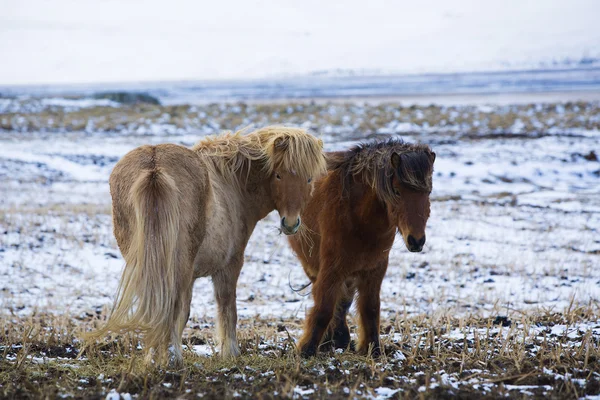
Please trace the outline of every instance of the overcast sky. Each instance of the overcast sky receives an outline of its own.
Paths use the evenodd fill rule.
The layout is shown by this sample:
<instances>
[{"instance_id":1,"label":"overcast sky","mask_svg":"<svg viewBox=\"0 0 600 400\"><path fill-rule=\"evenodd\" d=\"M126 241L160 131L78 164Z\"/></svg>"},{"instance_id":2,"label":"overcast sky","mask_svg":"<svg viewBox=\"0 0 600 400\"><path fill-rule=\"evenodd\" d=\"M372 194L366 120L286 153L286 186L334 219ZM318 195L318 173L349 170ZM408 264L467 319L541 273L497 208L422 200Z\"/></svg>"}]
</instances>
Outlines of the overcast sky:
<instances>
[{"instance_id":1,"label":"overcast sky","mask_svg":"<svg viewBox=\"0 0 600 400\"><path fill-rule=\"evenodd\" d=\"M600 57L600 0L542 1L522 0L484 1L451 0L411 1L354 0L339 2L309 0L247 1L65 0L0 0L0 84L87 83L137 81L212 79L243 79L308 73L321 70L345 69L408 73L465 71L531 67L565 58Z\"/></svg>"}]
</instances>

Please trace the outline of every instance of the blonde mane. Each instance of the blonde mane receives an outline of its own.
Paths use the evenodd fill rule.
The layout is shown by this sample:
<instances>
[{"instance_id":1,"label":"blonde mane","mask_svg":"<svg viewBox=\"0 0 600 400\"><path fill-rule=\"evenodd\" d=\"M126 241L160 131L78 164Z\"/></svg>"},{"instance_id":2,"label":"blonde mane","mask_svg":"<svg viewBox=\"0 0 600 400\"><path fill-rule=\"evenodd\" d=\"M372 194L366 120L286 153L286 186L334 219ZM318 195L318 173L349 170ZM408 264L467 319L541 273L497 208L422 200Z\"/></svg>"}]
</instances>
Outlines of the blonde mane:
<instances>
[{"instance_id":1,"label":"blonde mane","mask_svg":"<svg viewBox=\"0 0 600 400\"><path fill-rule=\"evenodd\" d=\"M326 164L322 151L323 142L309 134L305 129L277 126L269 126L244 135L244 130L233 133L229 131L216 136L210 136L202 140L192 147L194 151L210 160L209 166L213 173L217 174L230 184L239 184L242 170L248 174L252 162L257 162L262 165L262 173L267 176L278 170L283 170L297 174L302 177L309 178L323 176L326 172Z\"/></svg>"}]
</instances>

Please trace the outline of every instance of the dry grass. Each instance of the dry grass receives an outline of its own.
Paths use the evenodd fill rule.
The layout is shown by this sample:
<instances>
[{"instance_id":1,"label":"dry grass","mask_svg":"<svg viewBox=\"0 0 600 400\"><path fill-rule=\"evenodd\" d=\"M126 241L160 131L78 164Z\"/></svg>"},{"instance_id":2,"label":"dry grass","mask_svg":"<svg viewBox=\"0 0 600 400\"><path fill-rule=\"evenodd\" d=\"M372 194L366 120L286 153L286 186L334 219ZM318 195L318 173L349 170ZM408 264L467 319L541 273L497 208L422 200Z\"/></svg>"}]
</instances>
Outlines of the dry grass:
<instances>
[{"instance_id":1,"label":"dry grass","mask_svg":"<svg viewBox=\"0 0 600 400\"><path fill-rule=\"evenodd\" d=\"M596 285L593 270L596 252L578 257L571 247L597 252L591 241L553 237L552 232L595 232L597 219L519 204L514 191L479 196L472 202L451 194L435 201L437 227L479 245L501 240L502 248L514 246L513 254L499 253L498 265L455 242L449 250L432 240L427 262L413 264L398 255L391 277L399 287L382 294L385 300L402 311L386 309L381 331L385 354L380 360L362 358L350 351L340 353L324 352L316 359L302 360L296 356L295 343L302 331L302 321L297 318L241 320L238 330L243 356L233 361L186 351L184 369L176 371L145 367L136 337L115 338L88 351L79 359L80 335L107 316L93 311L109 303L104 275L118 276L119 260L110 227L110 204L63 204L64 192L43 207L36 204L43 181L31 180L26 173L17 190L8 185L0 191L9 201L0 213L0 247L13 257L4 272L0 316L0 398L104 398L112 390L145 398L248 397L340 398L387 397L399 398L500 397L574 398L600 394L600 310L597 303L583 304L587 291L564 310L536 309L530 298L521 295L499 299L503 287L485 283L490 277L521 276L541 294L548 287L564 300L571 284ZM526 136L542 135L549 128L574 132L578 129L600 129L600 106L595 103L571 103L560 105L499 106L489 110L468 106L438 107L414 106L298 103L257 105L240 105L99 107L72 111L59 108L0 115L0 127L6 140L31 136L50 138L56 132L88 130L92 132L152 133L158 125L162 133L211 133L220 129L281 123L300 125L309 123L312 129L338 140L353 140L391 131L388 124L411 123L416 127L415 138L426 132L442 143L497 138L520 121ZM261 274L249 274L238 293L241 304L280 306L286 298L278 292L261 293L257 288L289 282L284 278L256 284ZM563 253L536 258L542 272L536 273L515 262L518 245L514 238L483 234L484 230L508 232L528 242L549 241L543 251ZM209 349L214 345L214 318L189 321L185 334L186 344ZM273 249L286 244L265 227L258 241L266 243L273 262L262 268L279 268L280 275L288 273L287 265L295 263ZM441 282L456 276L468 287L461 291L458 285L442 285L428 292L426 282ZM257 245L248 252L247 262L262 265L265 250ZM546 276L564 277L565 293L553 284L536 286ZM37 299L49 302L44 312L32 311ZM79 132L63 134L74 142L86 136ZM18 194L27 200L23 205L9 205ZM52 296L68 299L69 312L63 300L52 303ZM410 280L414 286L400 286L399 282ZM531 224L521 228L523 218ZM61 310L62 316L46 310ZM79 287L71 282L86 282Z\"/></svg>"},{"instance_id":2,"label":"dry grass","mask_svg":"<svg viewBox=\"0 0 600 400\"><path fill-rule=\"evenodd\" d=\"M114 132L144 134L160 132L172 134L183 133L215 133L222 129L240 129L250 125L263 126L271 124L310 125L311 129L321 133L328 127L345 127L342 131L329 133L360 138L390 130L398 123L411 123L416 133L423 129L453 136L471 135L479 136L483 133L496 134L512 131L515 126L522 125L522 132L544 132L551 128L562 130L585 129L600 129L600 106L596 103L534 104L489 107L488 111L474 106L416 106L405 107L397 103L386 103L364 106L353 103L322 103L294 102L278 104L247 104L242 102L233 104L183 105L164 106L145 104L118 107L95 107L75 109L56 106L47 107L31 106L25 101L20 108L31 111L8 112L0 115L0 132Z\"/></svg>"},{"instance_id":3,"label":"dry grass","mask_svg":"<svg viewBox=\"0 0 600 400\"><path fill-rule=\"evenodd\" d=\"M591 307L570 309L562 313L543 313L496 319L413 316L384 321L382 328L385 356L378 360L358 356L350 351L342 353L323 352L318 358L304 360L297 357L294 340L300 333L302 321L256 320L240 321L242 356L236 360L223 360L216 356L200 356L188 350L185 355L185 367L177 372L144 366L142 353L134 337L117 338L90 349L80 358L76 358L80 349L79 334L99 321L96 315L82 318L41 314L22 317L5 315L1 320L0 396L6 398L51 398L61 396L93 398L103 397L113 389L121 393L137 394L144 398L183 397L233 398L237 396L259 398L296 397L359 398L383 393L381 388L388 388L398 398L446 398L456 396L471 398L507 396L520 399L526 394L535 397L553 398L578 397L600 393L599 337L590 330L577 330L588 321L598 321L598 310ZM188 324L185 341L188 345L212 345L212 321L192 321ZM554 334L551 326L568 326L566 334Z\"/></svg>"}]
</instances>

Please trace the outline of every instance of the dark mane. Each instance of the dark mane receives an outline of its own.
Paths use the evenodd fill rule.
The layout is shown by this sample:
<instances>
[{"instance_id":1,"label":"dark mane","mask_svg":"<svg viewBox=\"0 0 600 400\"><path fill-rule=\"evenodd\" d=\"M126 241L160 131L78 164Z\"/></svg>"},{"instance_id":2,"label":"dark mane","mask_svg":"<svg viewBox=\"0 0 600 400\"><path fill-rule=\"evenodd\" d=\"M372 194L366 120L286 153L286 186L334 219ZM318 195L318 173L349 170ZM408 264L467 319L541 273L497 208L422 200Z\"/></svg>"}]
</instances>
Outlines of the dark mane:
<instances>
[{"instance_id":1,"label":"dark mane","mask_svg":"<svg viewBox=\"0 0 600 400\"><path fill-rule=\"evenodd\" d=\"M357 178L374 189L381 200L392 203L396 201L397 197L392 186L392 179L394 172L394 168L392 164L392 154L397 153L400 157L400 166L398 174L403 185L420 192L428 192L432 191L433 153L428 145L406 143L399 139L391 139L368 142L359 144L347 151L327 153L328 170L339 170L346 186L352 177Z\"/></svg>"}]
</instances>

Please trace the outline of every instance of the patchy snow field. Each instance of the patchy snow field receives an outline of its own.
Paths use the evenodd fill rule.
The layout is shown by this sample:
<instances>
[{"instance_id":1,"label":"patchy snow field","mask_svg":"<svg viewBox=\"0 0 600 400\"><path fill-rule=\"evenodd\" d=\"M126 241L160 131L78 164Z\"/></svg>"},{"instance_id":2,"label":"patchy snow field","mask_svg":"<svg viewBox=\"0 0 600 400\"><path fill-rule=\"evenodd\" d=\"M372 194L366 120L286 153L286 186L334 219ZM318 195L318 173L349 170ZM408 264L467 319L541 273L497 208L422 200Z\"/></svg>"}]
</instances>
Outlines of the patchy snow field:
<instances>
[{"instance_id":1,"label":"patchy snow field","mask_svg":"<svg viewBox=\"0 0 600 400\"><path fill-rule=\"evenodd\" d=\"M437 154L427 243L422 253L411 254L398 239L390 256L390 265L382 290L382 326L385 344L400 346L388 354L389 364L375 367L383 371L403 363L410 352L401 346L412 335L445 343L476 341L481 337L522 337L534 355L540 341L562 338L566 347L598 346L600 331L598 307L600 299L600 130L600 105L596 103L514 106L461 106L437 108L433 119L430 107L401 107L397 105L329 104L316 105L226 106L189 107L188 124L181 127L158 112L155 119L141 118L138 125L123 124L77 131L70 131L66 115L105 106L125 114L135 112L112 104L78 104L49 99L34 110L5 109L0 119L11 119L0 132L0 307L13 318L26 319L40 312L86 319L111 305L124 263L111 232L110 199L107 180L114 163L127 152L140 144L169 142L191 145L204 134L255 123L304 123L325 140L326 150L342 149L368 137L396 136L430 144ZM308 281L277 227L276 213L259 223L248 245L238 288L238 310L241 321L240 335L247 338L252 321L276 321L283 326L263 348L277 348L283 333L297 339L301 332L299 322L312 302L308 290L298 293L292 290ZM467 374L440 371L421 377L417 368L402 384L376 387L370 392L355 387L347 390L357 397L385 398L426 392L434 396L436 386L455 391L465 384L481 395L499 388L484 366ZM199 354L212 354L216 307L210 279L196 280L188 337L204 337L194 348ZM544 384L502 386L505 393L517 396L550 393L562 378L582 393L598 394L599 385L588 387L590 380L597 382L600 375L588 369L587 378L570 370ZM324 391L302 383L285 393L293 398L310 397ZM31 128L33 119L46 120L48 112L60 115L61 126L50 122L42 129ZM493 321L486 328L459 321ZM425 319L448 329L429 328L420 323ZM402 332L397 321L404 321L416 330ZM584 310L580 319L568 317L575 310ZM560 372L546 364L550 378ZM557 322L543 322L549 315L558 315ZM403 385L416 385L410 393Z\"/></svg>"}]
</instances>

